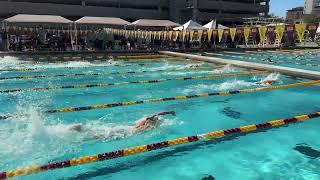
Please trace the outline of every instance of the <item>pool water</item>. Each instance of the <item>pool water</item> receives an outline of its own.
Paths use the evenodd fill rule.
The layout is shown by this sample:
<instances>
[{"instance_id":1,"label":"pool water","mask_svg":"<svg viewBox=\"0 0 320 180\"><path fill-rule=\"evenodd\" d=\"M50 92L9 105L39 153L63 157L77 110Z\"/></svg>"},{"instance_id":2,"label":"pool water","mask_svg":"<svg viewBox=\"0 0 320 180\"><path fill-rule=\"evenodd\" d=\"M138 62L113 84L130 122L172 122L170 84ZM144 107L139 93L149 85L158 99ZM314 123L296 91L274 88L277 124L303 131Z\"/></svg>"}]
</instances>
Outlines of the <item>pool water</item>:
<instances>
[{"instance_id":1,"label":"pool water","mask_svg":"<svg viewBox=\"0 0 320 180\"><path fill-rule=\"evenodd\" d=\"M245 52L225 52L216 54L212 53L206 54L207 55L212 56L229 59L241 60L250 62L254 62L288 67L304 69L309 70L320 71L320 60L319 62L320 55L320 51L307 51L285 52L258 52L249 51Z\"/></svg>"},{"instance_id":2,"label":"pool water","mask_svg":"<svg viewBox=\"0 0 320 180\"><path fill-rule=\"evenodd\" d=\"M167 97L253 88L262 86L254 83L267 78L277 79L276 84L285 84L309 81L305 79L293 78L282 75L267 73L269 74L211 79L198 79L183 81L168 81L159 83L133 84L118 86L40 91L29 91L0 94L0 115L10 115L10 119L0 122L0 172L13 169L59 161L121 149L134 146L158 142L217 130L226 129L309 113L317 112L320 108L319 86L311 86L255 92L251 93L199 98L177 101L162 102L95 110L52 114L45 113L46 110L109 103ZM317 128L320 124L320 118L284 127L238 136L184 145L122 158L24 176L18 179L149 179L172 180L179 179L192 180L211 175L218 179L320 179L319 160L316 153L298 151L297 145L302 144L320 154L320 142L315 140L319 137ZM227 66L220 69L206 68L195 71L188 70L189 64L176 64L170 61L155 61L147 60L135 62L124 61L116 62L79 62L26 64L13 57L6 57L1 60L0 78L31 75L129 71L169 69L178 69L174 71L162 71L130 74L47 78L22 79L4 80L0 81L0 90L85 84L108 83L210 75L217 74L246 72L250 70ZM163 116L160 127L143 133L132 134L132 128L139 119L164 111L176 111L176 116ZM68 130L73 124L81 124L86 131L81 133ZM38 68L32 71L1 71L19 68ZM200 64L204 67L212 66L215 64ZM180 62L191 62L181 58Z\"/></svg>"}]
</instances>

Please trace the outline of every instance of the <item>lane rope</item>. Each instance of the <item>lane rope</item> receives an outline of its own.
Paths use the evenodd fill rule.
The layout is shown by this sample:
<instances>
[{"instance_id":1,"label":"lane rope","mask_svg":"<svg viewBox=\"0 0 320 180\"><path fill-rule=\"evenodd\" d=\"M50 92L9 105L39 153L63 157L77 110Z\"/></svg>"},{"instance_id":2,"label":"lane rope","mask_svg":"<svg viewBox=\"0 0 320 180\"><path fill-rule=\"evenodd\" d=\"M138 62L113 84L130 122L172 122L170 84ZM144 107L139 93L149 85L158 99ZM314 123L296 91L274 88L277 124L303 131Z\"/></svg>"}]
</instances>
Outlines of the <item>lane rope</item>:
<instances>
[{"instance_id":1,"label":"lane rope","mask_svg":"<svg viewBox=\"0 0 320 180\"><path fill-rule=\"evenodd\" d=\"M29 71L42 70L59 69L80 69L91 68L108 67L124 67L137 65L140 66L144 66L149 64L140 63L138 64L112 64L100 66L93 66L77 67L59 67L43 68L30 68L8 69L0 69L0 72L4 72L9 71L7 72L14 71Z\"/></svg>"},{"instance_id":2,"label":"lane rope","mask_svg":"<svg viewBox=\"0 0 320 180\"><path fill-rule=\"evenodd\" d=\"M255 71L253 72L247 72L231 74L221 74L202 76L194 76L190 77L172 78L165 79L151 80L146 80L127 82L106 83L94 84L86 84L76 85L62 86L42 87L36 88L16 89L4 90L0 90L0 93L9 93L27 91L36 91L53 90L70 89L91 88L99 87L116 86L122 85L137 84L144 84L159 83L169 81L184 81L196 79L213 79L227 77L236 77L254 75L265 74L270 72L266 71Z\"/></svg>"},{"instance_id":3,"label":"lane rope","mask_svg":"<svg viewBox=\"0 0 320 180\"><path fill-rule=\"evenodd\" d=\"M145 59L113 59L113 61L118 62L131 62L135 61L144 62L144 63L146 62L151 63L159 61L184 61L186 60L180 57L169 57L167 58L161 58ZM91 61L92 62L106 62L111 60L112 59L108 59L106 60L99 60ZM64 63L67 61L63 61L64 60L60 61L48 61L51 63ZM43 62L29 62L31 63L27 63L30 64L40 64ZM90 61L84 60L79 61L82 62L90 62Z\"/></svg>"},{"instance_id":4,"label":"lane rope","mask_svg":"<svg viewBox=\"0 0 320 180\"><path fill-rule=\"evenodd\" d=\"M151 56L116 56L115 59L118 60L116 59L123 60L139 60L139 59L143 60L147 60L162 59L168 59L172 58L173 59L177 59L177 57L175 57L164 55L155 55Z\"/></svg>"},{"instance_id":5,"label":"lane rope","mask_svg":"<svg viewBox=\"0 0 320 180\"><path fill-rule=\"evenodd\" d=\"M83 76L89 76L108 75L127 74L143 73L154 72L163 72L172 71L191 70L199 70L214 68L221 68L225 66L210 66L208 67L202 67L188 68L180 69L174 68L159 70L152 70L134 71L120 71L116 72L98 73L83 73L69 74L65 74L47 75L43 75L25 76L5 77L0 78L0 80L4 80L21 79L26 79L41 78L45 78L64 77Z\"/></svg>"},{"instance_id":6,"label":"lane rope","mask_svg":"<svg viewBox=\"0 0 320 180\"><path fill-rule=\"evenodd\" d=\"M130 106L134 105L151 103L167 101L173 101L191 99L196 98L213 96L228 95L241 94L246 93L250 93L258 91L262 91L279 89L295 87L306 86L320 84L320 80L315 81L303 82L291 84L287 84L275 86L262 87L247 89L237 90L233 91L219 92L214 92L202 94L197 94L186 96L180 96L161 98L143 100L135 101L122 102L109 104L101 104L89 106L77 107L63 108L61 109L49 110L45 112L49 113L62 113L71 112L82 111L100 109L111 108L123 106Z\"/></svg>"},{"instance_id":7,"label":"lane rope","mask_svg":"<svg viewBox=\"0 0 320 180\"><path fill-rule=\"evenodd\" d=\"M47 56L29 57L23 58L24 61L43 62L47 61L52 62L56 62L75 61L99 61L110 60L111 58L112 57L117 57L116 55L112 56L112 55L102 54L90 54L88 55L75 55L51 56ZM159 56L159 54L153 53L139 53L139 56L143 57L144 56L151 56L155 55ZM132 55L127 55L128 57L133 56L137 56L137 54L130 54Z\"/></svg>"},{"instance_id":8,"label":"lane rope","mask_svg":"<svg viewBox=\"0 0 320 180\"><path fill-rule=\"evenodd\" d=\"M296 116L289 118L270 121L258 124L247 125L236 128L220 130L201 134L173 139L155 143L151 144L137 146L104 153L86 156L75 158L68 160L56 162L51 162L47 164L41 165L37 165L24 168L0 172L0 179L10 178L25 175L33 174L46 171L57 169L67 168L81 165L114 159L124 157L131 156L144 153L151 151L162 149L175 146L188 144L206 140L217 139L228 136L241 134L253 132L260 130L265 130L287 125L312 119L320 117L320 112L317 112L308 114Z\"/></svg>"}]
</instances>

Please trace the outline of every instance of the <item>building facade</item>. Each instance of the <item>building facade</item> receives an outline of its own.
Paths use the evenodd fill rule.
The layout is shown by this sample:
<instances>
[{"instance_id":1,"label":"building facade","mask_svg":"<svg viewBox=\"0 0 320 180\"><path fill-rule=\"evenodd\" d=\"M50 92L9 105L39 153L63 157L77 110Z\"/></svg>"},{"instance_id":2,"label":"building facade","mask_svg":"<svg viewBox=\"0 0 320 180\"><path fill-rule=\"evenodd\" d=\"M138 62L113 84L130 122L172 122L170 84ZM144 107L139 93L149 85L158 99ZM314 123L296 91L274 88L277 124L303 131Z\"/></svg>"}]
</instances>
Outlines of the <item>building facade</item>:
<instances>
[{"instance_id":1,"label":"building facade","mask_svg":"<svg viewBox=\"0 0 320 180\"><path fill-rule=\"evenodd\" d=\"M304 10L304 14L307 15L316 15L320 16L320 0L305 0Z\"/></svg>"},{"instance_id":2,"label":"building facade","mask_svg":"<svg viewBox=\"0 0 320 180\"><path fill-rule=\"evenodd\" d=\"M302 22L302 18L304 13L304 7L297 7L295 8L294 8L290 10L287 11L287 20L291 23L295 23Z\"/></svg>"},{"instance_id":3,"label":"building facade","mask_svg":"<svg viewBox=\"0 0 320 180\"><path fill-rule=\"evenodd\" d=\"M269 0L185 0L184 6L176 6L179 15L174 17L176 21L181 22L186 21L191 18L196 21L203 24L212 20L212 19L216 19L220 23L226 24L239 23L243 22L243 18L248 18L253 17L264 16L268 15L269 9Z\"/></svg>"},{"instance_id":4,"label":"building facade","mask_svg":"<svg viewBox=\"0 0 320 180\"><path fill-rule=\"evenodd\" d=\"M269 0L0 0L0 18L6 18L18 14L37 14L60 15L73 20L77 19L84 16L119 17L131 21L139 19L169 19L179 23L183 23L191 19L192 19L201 23L205 23L215 19L223 23L238 23L242 21L242 18L264 16L268 14L269 10Z\"/></svg>"}]
</instances>

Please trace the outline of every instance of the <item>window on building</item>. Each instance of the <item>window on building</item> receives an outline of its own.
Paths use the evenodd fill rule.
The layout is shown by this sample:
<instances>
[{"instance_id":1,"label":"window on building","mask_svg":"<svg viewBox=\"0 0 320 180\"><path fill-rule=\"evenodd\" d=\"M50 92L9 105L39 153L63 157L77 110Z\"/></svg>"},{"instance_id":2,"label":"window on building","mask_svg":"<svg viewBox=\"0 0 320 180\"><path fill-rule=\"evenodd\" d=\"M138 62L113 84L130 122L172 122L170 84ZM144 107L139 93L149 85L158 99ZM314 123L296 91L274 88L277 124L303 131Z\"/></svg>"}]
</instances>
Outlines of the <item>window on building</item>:
<instances>
[{"instance_id":1,"label":"window on building","mask_svg":"<svg viewBox=\"0 0 320 180\"><path fill-rule=\"evenodd\" d=\"M194 7L193 0L186 0L185 3L186 8L193 8Z\"/></svg>"},{"instance_id":2,"label":"window on building","mask_svg":"<svg viewBox=\"0 0 320 180\"><path fill-rule=\"evenodd\" d=\"M318 8L320 7L320 0L316 0L315 7Z\"/></svg>"}]
</instances>

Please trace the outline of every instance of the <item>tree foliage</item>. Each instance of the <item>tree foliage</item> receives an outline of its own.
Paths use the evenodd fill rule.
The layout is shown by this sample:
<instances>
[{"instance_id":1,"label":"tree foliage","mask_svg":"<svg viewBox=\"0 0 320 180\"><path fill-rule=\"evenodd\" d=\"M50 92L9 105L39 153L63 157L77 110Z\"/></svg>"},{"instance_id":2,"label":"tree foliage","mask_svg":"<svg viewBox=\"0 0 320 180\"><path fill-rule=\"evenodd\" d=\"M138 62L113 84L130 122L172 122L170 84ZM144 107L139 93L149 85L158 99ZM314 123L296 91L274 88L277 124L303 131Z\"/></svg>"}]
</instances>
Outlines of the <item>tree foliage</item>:
<instances>
[{"instance_id":1,"label":"tree foliage","mask_svg":"<svg viewBox=\"0 0 320 180\"><path fill-rule=\"evenodd\" d=\"M320 21L320 16L312 15L308 15L303 17L303 22L306 23L319 23Z\"/></svg>"}]
</instances>

